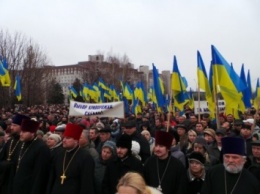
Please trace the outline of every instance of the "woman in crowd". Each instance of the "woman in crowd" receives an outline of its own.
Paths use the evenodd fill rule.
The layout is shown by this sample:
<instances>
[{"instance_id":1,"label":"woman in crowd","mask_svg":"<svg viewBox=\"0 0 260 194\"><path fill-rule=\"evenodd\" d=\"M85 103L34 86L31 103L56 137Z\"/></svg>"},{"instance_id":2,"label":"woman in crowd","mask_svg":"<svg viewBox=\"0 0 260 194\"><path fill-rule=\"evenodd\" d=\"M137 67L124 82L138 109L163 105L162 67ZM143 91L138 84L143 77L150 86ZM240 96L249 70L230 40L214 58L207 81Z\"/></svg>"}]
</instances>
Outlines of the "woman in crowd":
<instances>
[{"instance_id":1,"label":"woman in crowd","mask_svg":"<svg viewBox=\"0 0 260 194\"><path fill-rule=\"evenodd\" d=\"M130 173L127 173L120 179L118 184L117 187L118 194L162 194L162 193L154 188L147 186L143 178L140 174L132 172L128 172Z\"/></svg>"}]
</instances>

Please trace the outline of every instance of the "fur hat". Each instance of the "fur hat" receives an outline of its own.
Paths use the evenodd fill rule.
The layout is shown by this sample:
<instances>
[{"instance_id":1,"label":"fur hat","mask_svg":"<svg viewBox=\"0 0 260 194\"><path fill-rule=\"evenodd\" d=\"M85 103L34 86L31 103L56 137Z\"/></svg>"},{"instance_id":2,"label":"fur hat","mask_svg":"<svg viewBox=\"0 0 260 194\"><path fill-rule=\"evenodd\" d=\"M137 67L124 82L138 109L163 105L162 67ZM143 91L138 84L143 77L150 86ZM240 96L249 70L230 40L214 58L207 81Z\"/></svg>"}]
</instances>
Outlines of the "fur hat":
<instances>
[{"instance_id":1,"label":"fur hat","mask_svg":"<svg viewBox=\"0 0 260 194\"><path fill-rule=\"evenodd\" d=\"M16 114L12 119L12 123L19 125L23 124L22 123L22 120L25 119L30 119L30 117L24 115L18 114Z\"/></svg>"},{"instance_id":2,"label":"fur hat","mask_svg":"<svg viewBox=\"0 0 260 194\"><path fill-rule=\"evenodd\" d=\"M188 157L188 159L189 161L194 160L199 162L203 165L204 165L206 160L204 156L203 157L202 153L198 152L192 152Z\"/></svg>"},{"instance_id":3,"label":"fur hat","mask_svg":"<svg viewBox=\"0 0 260 194\"><path fill-rule=\"evenodd\" d=\"M118 147L127 148L129 152L131 150L132 146L132 140L131 136L127 135L128 134L123 134L117 141L116 146Z\"/></svg>"},{"instance_id":4,"label":"fur hat","mask_svg":"<svg viewBox=\"0 0 260 194\"><path fill-rule=\"evenodd\" d=\"M116 155L116 146L115 142L109 140L105 142L102 147L103 148L107 147L110 148L111 151L114 156Z\"/></svg>"},{"instance_id":5,"label":"fur hat","mask_svg":"<svg viewBox=\"0 0 260 194\"><path fill-rule=\"evenodd\" d=\"M172 144L173 137L170 133L163 131L156 131L155 138L155 145L158 145L156 144L166 146L167 149L170 149Z\"/></svg>"},{"instance_id":6,"label":"fur hat","mask_svg":"<svg viewBox=\"0 0 260 194\"><path fill-rule=\"evenodd\" d=\"M64 137L70 137L76 140L79 140L82 133L83 129L82 127L76 124L68 123L66 126L64 134Z\"/></svg>"},{"instance_id":7,"label":"fur hat","mask_svg":"<svg viewBox=\"0 0 260 194\"><path fill-rule=\"evenodd\" d=\"M237 137L225 137L221 139L222 145L222 150L223 154L235 154L242 155L244 156L246 152L245 151L245 143L244 139Z\"/></svg>"},{"instance_id":8,"label":"fur hat","mask_svg":"<svg viewBox=\"0 0 260 194\"><path fill-rule=\"evenodd\" d=\"M37 129L38 130L40 123L36 121L29 119L23 119L21 125L21 131L26 132L36 133Z\"/></svg>"},{"instance_id":9,"label":"fur hat","mask_svg":"<svg viewBox=\"0 0 260 194\"><path fill-rule=\"evenodd\" d=\"M51 136L50 134L48 138L50 138L56 141L56 143L59 143L61 141L61 137L57 134L51 134Z\"/></svg>"},{"instance_id":10,"label":"fur hat","mask_svg":"<svg viewBox=\"0 0 260 194\"><path fill-rule=\"evenodd\" d=\"M216 135L215 131L214 130L210 128L206 128L204 131L204 134L208 134L209 135L215 139Z\"/></svg>"}]
</instances>

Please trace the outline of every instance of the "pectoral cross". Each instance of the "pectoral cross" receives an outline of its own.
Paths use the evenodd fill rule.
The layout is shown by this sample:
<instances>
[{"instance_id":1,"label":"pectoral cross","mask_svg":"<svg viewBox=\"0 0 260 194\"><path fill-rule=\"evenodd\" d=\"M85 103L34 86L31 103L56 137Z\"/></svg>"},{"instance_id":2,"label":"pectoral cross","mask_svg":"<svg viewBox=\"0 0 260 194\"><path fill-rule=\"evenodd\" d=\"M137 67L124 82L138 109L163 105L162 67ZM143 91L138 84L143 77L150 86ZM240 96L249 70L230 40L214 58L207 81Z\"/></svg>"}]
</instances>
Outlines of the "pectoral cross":
<instances>
[{"instance_id":1,"label":"pectoral cross","mask_svg":"<svg viewBox=\"0 0 260 194\"><path fill-rule=\"evenodd\" d=\"M66 179L66 177L64 173L60 176L61 180L61 184L63 184L65 179Z\"/></svg>"},{"instance_id":2,"label":"pectoral cross","mask_svg":"<svg viewBox=\"0 0 260 194\"><path fill-rule=\"evenodd\" d=\"M157 188L158 191L162 191L161 185L160 184Z\"/></svg>"}]
</instances>

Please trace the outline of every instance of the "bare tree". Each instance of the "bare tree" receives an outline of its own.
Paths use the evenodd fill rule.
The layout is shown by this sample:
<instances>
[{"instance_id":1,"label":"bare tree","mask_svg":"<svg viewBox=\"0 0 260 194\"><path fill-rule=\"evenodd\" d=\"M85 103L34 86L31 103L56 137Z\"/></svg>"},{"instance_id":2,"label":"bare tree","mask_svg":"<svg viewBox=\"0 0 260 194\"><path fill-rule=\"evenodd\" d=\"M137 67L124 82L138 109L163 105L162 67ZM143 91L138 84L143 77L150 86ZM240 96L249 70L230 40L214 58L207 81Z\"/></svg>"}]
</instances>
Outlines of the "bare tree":
<instances>
[{"instance_id":1,"label":"bare tree","mask_svg":"<svg viewBox=\"0 0 260 194\"><path fill-rule=\"evenodd\" d=\"M29 39L29 41L23 34L19 33L10 34L8 31L0 30L0 55L7 60L9 67L9 71L11 79L11 87L6 88L0 87L0 91L4 91L4 93L0 93L0 102L5 102L0 104L2 106L10 106L15 102L15 98L13 88L15 77L18 73L21 78L22 92L22 96L23 102L27 105L39 104L43 103L44 99L43 99L45 91L43 88L43 77L47 77L48 73L45 68L49 63L48 58L36 43Z\"/></svg>"}]
</instances>

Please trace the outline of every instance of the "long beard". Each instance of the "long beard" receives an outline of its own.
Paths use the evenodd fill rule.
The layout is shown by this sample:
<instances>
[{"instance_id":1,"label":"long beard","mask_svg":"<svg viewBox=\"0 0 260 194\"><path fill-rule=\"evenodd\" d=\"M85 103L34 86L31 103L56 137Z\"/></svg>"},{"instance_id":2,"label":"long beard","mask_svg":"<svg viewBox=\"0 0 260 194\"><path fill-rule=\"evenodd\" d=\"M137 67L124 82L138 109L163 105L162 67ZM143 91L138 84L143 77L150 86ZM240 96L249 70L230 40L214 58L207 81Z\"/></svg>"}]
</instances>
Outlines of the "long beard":
<instances>
[{"instance_id":1,"label":"long beard","mask_svg":"<svg viewBox=\"0 0 260 194\"><path fill-rule=\"evenodd\" d=\"M244 164L240 165L236 165L232 167L229 167L231 166L225 163L223 163L224 166L227 172L228 171L230 173L236 174L242 171Z\"/></svg>"}]
</instances>

